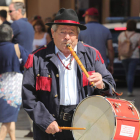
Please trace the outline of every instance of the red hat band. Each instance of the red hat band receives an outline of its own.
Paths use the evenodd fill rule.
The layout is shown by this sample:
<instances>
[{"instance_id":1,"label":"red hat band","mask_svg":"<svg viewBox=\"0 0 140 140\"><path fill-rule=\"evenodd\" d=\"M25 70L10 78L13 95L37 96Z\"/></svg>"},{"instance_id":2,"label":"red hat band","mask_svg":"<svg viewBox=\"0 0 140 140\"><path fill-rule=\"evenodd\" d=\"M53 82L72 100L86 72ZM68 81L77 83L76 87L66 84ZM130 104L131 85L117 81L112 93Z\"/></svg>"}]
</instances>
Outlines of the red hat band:
<instances>
[{"instance_id":1,"label":"red hat band","mask_svg":"<svg viewBox=\"0 0 140 140\"><path fill-rule=\"evenodd\" d=\"M79 24L81 23L71 20L55 20L54 23L70 23Z\"/></svg>"}]
</instances>

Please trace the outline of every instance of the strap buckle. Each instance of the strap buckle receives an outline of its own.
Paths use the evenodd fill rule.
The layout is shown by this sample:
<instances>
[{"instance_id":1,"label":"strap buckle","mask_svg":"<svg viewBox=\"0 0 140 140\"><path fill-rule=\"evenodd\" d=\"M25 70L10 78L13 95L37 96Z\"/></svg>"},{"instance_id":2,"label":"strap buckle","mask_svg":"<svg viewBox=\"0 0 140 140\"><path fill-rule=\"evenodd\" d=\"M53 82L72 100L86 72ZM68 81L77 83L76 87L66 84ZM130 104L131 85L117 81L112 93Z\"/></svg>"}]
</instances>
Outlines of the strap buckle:
<instances>
[{"instance_id":1,"label":"strap buckle","mask_svg":"<svg viewBox=\"0 0 140 140\"><path fill-rule=\"evenodd\" d=\"M63 119L64 121L68 121L70 116L69 117L69 113L64 113L63 115Z\"/></svg>"}]
</instances>

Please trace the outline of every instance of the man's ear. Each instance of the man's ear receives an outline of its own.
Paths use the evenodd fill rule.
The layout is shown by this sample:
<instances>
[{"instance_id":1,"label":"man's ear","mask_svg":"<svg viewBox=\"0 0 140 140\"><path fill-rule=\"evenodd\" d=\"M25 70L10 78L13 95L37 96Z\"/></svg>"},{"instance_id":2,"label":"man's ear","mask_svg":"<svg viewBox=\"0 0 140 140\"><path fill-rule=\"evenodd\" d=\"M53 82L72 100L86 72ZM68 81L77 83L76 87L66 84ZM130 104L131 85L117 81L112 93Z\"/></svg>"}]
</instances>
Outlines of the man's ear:
<instances>
[{"instance_id":1,"label":"man's ear","mask_svg":"<svg viewBox=\"0 0 140 140\"><path fill-rule=\"evenodd\" d=\"M18 12L22 14L22 10L20 9L18 9Z\"/></svg>"}]
</instances>

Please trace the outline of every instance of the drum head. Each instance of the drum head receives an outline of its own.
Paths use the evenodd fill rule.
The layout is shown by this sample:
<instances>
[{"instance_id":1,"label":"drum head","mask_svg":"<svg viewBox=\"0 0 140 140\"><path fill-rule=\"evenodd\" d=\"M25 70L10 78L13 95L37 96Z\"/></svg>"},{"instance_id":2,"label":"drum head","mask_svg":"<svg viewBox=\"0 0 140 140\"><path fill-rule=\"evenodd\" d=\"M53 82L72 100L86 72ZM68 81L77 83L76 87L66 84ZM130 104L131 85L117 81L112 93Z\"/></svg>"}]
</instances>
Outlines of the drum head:
<instances>
[{"instance_id":1,"label":"drum head","mask_svg":"<svg viewBox=\"0 0 140 140\"><path fill-rule=\"evenodd\" d=\"M73 127L79 127L86 128L86 130L73 130L73 136L75 139L76 140L110 140L112 139L114 135L115 125L115 118L114 113L110 104L104 97L100 96L91 96L89 97L84 99L77 107L73 117L72 124Z\"/></svg>"}]
</instances>

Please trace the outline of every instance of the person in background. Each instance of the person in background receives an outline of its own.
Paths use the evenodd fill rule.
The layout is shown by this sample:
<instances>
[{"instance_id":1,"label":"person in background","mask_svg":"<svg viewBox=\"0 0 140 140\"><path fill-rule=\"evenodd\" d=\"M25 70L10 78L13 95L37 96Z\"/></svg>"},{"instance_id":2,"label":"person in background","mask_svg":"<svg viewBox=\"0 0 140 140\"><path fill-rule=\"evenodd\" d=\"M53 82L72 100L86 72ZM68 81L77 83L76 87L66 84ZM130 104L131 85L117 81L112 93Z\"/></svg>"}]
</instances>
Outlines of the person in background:
<instances>
[{"instance_id":1,"label":"person in background","mask_svg":"<svg viewBox=\"0 0 140 140\"><path fill-rule=\"evenodd\" d=\"M18 113L20 109L21 101L22 103L21 97L21 93L22 81L23 75L20 69L21 65L24 66L25 63L28 57L28 52L21 46L20 45L18 46L19 48L22 60L22 63L20 63L19 59L16 54L15 47L14 49L14 44L12 43L11 42L13 34L12 28L8 25L7 24L4 24L0 25L0 121L2 124L0 128L0 140L4 140L7 134L11 135L10 136L11 140L15 140L15 122L17 121Z\"/></svg>"},{"instance_id":2,"label":"person in background","mask_svg":"<svg viewBox=\"0 0 140 140\"><path fill-rule=\"evenodd\" d=\"M35 20L42 19L41 16L37 15L35 16L33 16L28 18L28 22L32 25L33 24Z\"/></svg>"},{"instance_id":3,"label":"person in background","mask_svg":"<svg viewBox=\"0 0 140 140\"><path fill-rule=\"evenodd\" d=\"M27 18L23 18L24 15L26 10L25 7L24 3L22 2L12 2L9 6L9 14L11 18L12 21L13 19L13 24L12 22L11 26L13 30L14 36L12 42L15 44L19 44L23 47L30 53L32 52L32 47L34 36L34 30L32 26L28 21Z\"/></svg>"},{"instance_id":4,"label":"person in background","mask_svg":"<svg viewBox=\"0 0 140 140\"><path fill-rule=\"evenodd\" d=\"M84 15L83 16L85 19L85 26L88 28L85 30L80 32L79 36L79 40L96 48L97 49L98 49L102 56L109 71L113 74L113 68L114 54L114 50L112 44L112 36L110 30L105 27L98 22L99 17L99 13L97 9L92 7L92 8L87 9ZM108 63L107 57L107 53L105 52L108 52L109 64Z\"/></svg>"},{"instance_id":5,"label":"person in background","mask_svg":"<svg viewBox=\"0 0 140 140\"><path fill-rule=\"evenodd\" d=\"M46 25L46 30L49 35L50 35L51 39L52 39L51 29L52 28ZM45 24L51 22L52 22L52 18L50 17L46 17L48 18L45 18L44 22Z\"/></svg>"},{"instance_id":6,"label":"person in background","mask_svg":"<svg viewBox=\"0 0 140 140\"><path fill-rule=\"evenodd\" d=\"M27 62L25 65L25 69L24 73L22 93L23 107L29 115L33 121L33 128L34 140L74 140L73 136L71 131L66 130L62 131L58 126L65 126L70 127L72 122L72 118L74 111L76 107L82 100L88 96L105 94L107 96L112 96L112 87L115 88L115 83L113 78L109 71L107 70L103 60L98 50L85 44L78 41L78 35L81 30L85 30L87 27L79 23L78 17L75 11L71 9L62 8L58 12L55 17L54 22L50 23L47 23L47 25L52 27L51 29L53 40L46 46L48 47L43 46L35 51L29 55ZM90 76L88 80L76 62L73 58L70 51L66 46L67 43L69 43L80 59ZM94 82L96 88L92 87L88 82Z\"/></svg>"},{"instance_id":7,"label":"person in background","mask_svg":"<svg viewBox=\"0 0 140 140\"><path fill-rule=\"evenodd\" d=\"M137 24L135 20L128 20L127 22L126 29L127 27L126 31L121 32L119 36L118 37L118 44L122 43L123 42L128 38L130 38L130 40L133 50L132 56L130 58L126 58L122 56L119 53L119 59L122 60L122 63L125 70L126 75L127 89L128 90L127 95L129 96L133 96L133 87L135 74L136 68L140 60L140 57L139 50L138 46L140 46L140 33L137 33L136 30L136 24Z\"/></svg>"},{"instance_id":8,"label":"person in background","mask_svg":"<svg viewBox=\"0 0 140 140\"><path fill-rule=\"evenodd\" d=\"M0 10L0 19L2 22L2 24L6 24L11 25L11 23L7 21L7 11L5 10Z\"/></svg>"},{"instance_id":9,"label":"person in background","mask_svg":"<svg viewBox=\"0 0 140 140\"><path fill-rule=\"evenodd\" d=\"M33 51L40 47L41 46L48 44L52 39L51 39L50 35L46 32L45 31L45 26L42 20L40 19L36 20L33 22L33 27L35 31L35 33L33 43Z\"/></svg>"},{"instance_id":10,"label":"person in background","mask_svg":"<svg viewBox=\"0 0 140 140\"><path fill-rule=\"evenodd\" d=\"M47 23L52 22L52 18L51 17L47 17L46 19L45 17L44 23Z\"/></svg>"},{"instance_id":11,"label":"person in background","mask_svg":"<svg viewBox=\"0 0 140 140\"><path fill-rule=\"evenodd\" d=\"M43 18L41 16L37 15L35 17L34 15L34 20L41 20Z\"/></svg>"}]
</instances>

